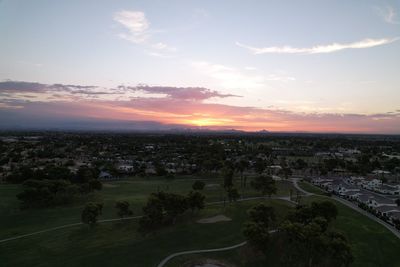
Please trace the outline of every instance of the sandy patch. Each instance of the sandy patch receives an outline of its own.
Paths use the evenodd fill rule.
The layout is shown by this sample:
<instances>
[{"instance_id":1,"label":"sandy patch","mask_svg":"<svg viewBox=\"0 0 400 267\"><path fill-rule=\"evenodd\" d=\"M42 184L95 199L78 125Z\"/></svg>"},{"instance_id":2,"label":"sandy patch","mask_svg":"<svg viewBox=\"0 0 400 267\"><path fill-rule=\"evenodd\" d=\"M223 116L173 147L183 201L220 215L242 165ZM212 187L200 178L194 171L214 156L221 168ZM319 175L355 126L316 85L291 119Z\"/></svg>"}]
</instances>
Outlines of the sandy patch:
<instances>
[{"instance_id":1,"label":"sandy patch","mask_svg":"<svg viewBox=\"0 0 400 267\"><path fill-rule=\"evenodd\" d=\"M220 184L206 184L205 187L208 188L213 188L220 187Z\"/></svg>"},{"instance_id":2,"label":"sandy patch","mask_svg":"<svg viewBox=\"0 0 400 267\"><path fill-rule=\"evenodd\" d=\"M119 185L111 184L107 183L103 183L103 187L108 188L112 188L119 187Z\"/></svg>"},{"instance_id":3,"label":"sandy patch","mask_svg":"<svg viewBox=\"0 0 400 267\"><path fill-rule=\"evenodd\" d=\"M184 264L183 266L186 267L235 267L234 265L219 261L211 259L204 259L202 260L190 261Z\"/></svg>"},{"instance_id":4,"label":"sandy patch","mask_svg":"<svg viewBox=\"0 0 400 267\"><path fill-rule=\"evenodd\" d=\"M231 218L230 218L226 216L221 214L222 215L218 215L211 217L198 220L197 223L213 223L227 221L231 221Z\"/></svg>"}]
</instances>

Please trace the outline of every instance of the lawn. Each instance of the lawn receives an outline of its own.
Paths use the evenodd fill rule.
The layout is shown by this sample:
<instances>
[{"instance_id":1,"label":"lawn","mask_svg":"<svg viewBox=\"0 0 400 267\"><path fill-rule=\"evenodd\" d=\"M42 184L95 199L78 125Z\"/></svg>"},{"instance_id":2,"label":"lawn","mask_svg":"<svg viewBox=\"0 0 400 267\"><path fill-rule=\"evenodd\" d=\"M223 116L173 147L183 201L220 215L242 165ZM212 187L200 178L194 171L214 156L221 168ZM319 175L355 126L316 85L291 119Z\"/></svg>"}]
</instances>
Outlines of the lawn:
<instances>
[{"instance_id":1,"label":"lawn","mask_svg":"<svg viewBox=\"0 0 400 267\"><path fill-rule=\"evenodd\" d=\"M224 210L223 205L211 205L193 217L190 213L174 225L161 230L151 235L144 237L137 233L137 221L99 224L95 229L89 229L85 226L81 226L60 230L6 243L0 244L0 257L7 266L26 266L27 262L31 266L146 266L155 266L165 257L172 253L183 250L222 247L244 241L241 231L242 225L247 218L246 211L259 201L249 201L229 205ZM223 214L231 218L231 222L221 222L213 224L197 224L196 219L212 216L218 214ZM280 218L284 216L291 205L285 201L277 200L265 200L265 202L276 207Z\"/></svg>"},{"instance_id":2,"label":"lawn","mask_svg":"<svg viewBox=\"0 0 400 267\"><path fill-rule=\"evenodd\" d=\"M310 183L306 182L299 182L298 185L304 190L311 193L318 194L323 194L326 192L324 191L319 188L315 186Z\"/></svg>"},{"instance_id":3,"label":"lawn","mask_svg":"<svg viewBox=\"0 0 400 267\"><path fill-rule=\"evenodd\" d=\"M58 230L0 244L0 257L2 266L46 266L154 266L165 257L172 253L186 250L225 247L244 241L241 231L243 223L246 219L246 211L258 202L256 200L230 204L225 208L221 205L209 205L201 212L193 214L189 212L178 221L176 225L168 227L148 236L143 236L137 233L137 220L99 224L94 230L82 225ZM398 254L400 243L392 234L380 225L338 203L339 215L335 223L336 227L345 233L351 242L356 260L354 266L400 266ZM81 210L86 200L82 200L65 207L20 211L15 196L22 189L16 185L0 185L0 239L66 224L79 222ZM114 206L116 200L126 200L130 202L135 215L141 215L141 209L150 193L159 190L184 194L190 191L194 176L169 180L154 178L132 178L127 180L105 183L103 190L90 196L87 200L96 200L104 203L104 213L100 219L116 218ZM175 260L168 266L175 266L191 257L213 257L219 259L227 259L238 266L263 266L263 262L251 256L244 256L248 250L243 248L230 251L210 254L185 256ZM206 186L203 192L207 197L206 201L210 202L223 200L222 180L218 178L205 180ZM230 217L233 221L211 224L197 224L196 219L222 214ZM286 214L292 204L278 200L263 200L277 208L279 219ZM291 190L295 191L288 181L277 182L278 195L288 195ZM260 194L248 186L242 190L245 197L258 196ZM324 199L321 197L315 196L301 199L305 202ZM274 267L273 260L270 265Z\"/></svg>"},{"instance_id":4,"label":"lawn","mask_svg":"<svg viewBox=\"0 0 400 267\"><path fill-rule=\"evenodd\" d=\"M0 185L0 239L29 233L66 224L75 223L80 221L80 214L86 201L98 201L104 203L102 219L116 218L116 212L114 207L116 200L126 200L130 202L134 215L140 215L143 207L150 193L160 191L172 192L176 193L185 194L189 192L196 176L186 176L171 180L156 178L139 178L135 177L131 179L104 183L102 191L92 194L86 198L67 206L43 209L19 210L18 202L15 195L23 189L18 185ZM220 201L224 201L224 191L222 185L222 180L218 178L205 179L206 186L203 192L206 196L206 202ZM277 195L288 195L289 191L292 187L290 183L283 181L277 183L278 190ZM250 197L259 196L261 195L248 185L245 189L240 189L241 194L245 197ZM239 184L239 180L234 183Z\"/></svg>"},{"instance_id":5,"label":"lawn","mask_svg":"<svg viewBox=\"0 0 400 267\"><path fill-rule=\"evenodd\" d=\"M345 234L350 241L355 261L351 266L358 267L369 267L388 266L393 267L400 266L400 259L399 255L400 247L400 240L384 227L344 205L333 200L330 200L338 206L339 214L333 225L334 227ZM259 257L254 257L245 246L230 251L211 253L204 253L181 256L173 259L166 267L177 267L188 261L205 259L210 258L237 265L237 266L246 267L277 266L272 255L267 255L268 264ZM327 197L312 196L303 198L302 200L304 204L314 201L320 201L327 200Z\"/></svg>"},{"instance_id":6,"label":"lawn","mask_svg":"<svg viewBox=\"0 0 400 267\"><path fill-rule=\"evenodd\" d=\"M388 230L377 222L371 220L365 216L342 204L333 200L330 200L337 205L339 211L339 215L334 223L334 226L345 234L350 241L355 259L355 263L351 266L358 267L395 266L400 266L400 240ZM326 197L312 196L313 197L303 198L303 202L319 201L326 200Z\"/></svg>"}]
</instances>

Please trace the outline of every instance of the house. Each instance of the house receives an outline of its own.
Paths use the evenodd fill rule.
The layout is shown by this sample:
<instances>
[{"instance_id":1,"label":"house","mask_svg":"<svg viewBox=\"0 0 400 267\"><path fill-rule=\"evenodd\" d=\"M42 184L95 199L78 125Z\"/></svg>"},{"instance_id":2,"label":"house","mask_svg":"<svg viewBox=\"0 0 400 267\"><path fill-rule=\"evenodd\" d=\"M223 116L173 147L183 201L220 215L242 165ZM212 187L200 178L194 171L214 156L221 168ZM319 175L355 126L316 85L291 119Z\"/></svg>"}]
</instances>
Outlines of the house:
<instances>
[{"instance_id":1,"label":"house","mask_svg":"<svg viewBox=\"0 0 400 267\"><path fill-rule=\"evenodd\" d=\"M347 182L353 185L357 185L358 186L362 185L365 180L365 178L363 177L359 177L351 176L351 177L347 179Z\"/></svg>"},{"instance_id":2,"label":"house","mask_svg":"<svg viewBox=\"0 0 400 267\"><path fill-rule=\"evenodd\" d=\"M372 198L369 198L369 200L367 204L370 207L375 209L382 206L389 206L396 207L397 205L393 200L383 197L375 195L374 194Z\"/></svg>"},{"instance_id":3,"label":"house","mask_svg":"<svg viewBox=\"0 0 400 267\"><path fill-rule=\"evenodd\" d=\"M394 213L399 213L400 215L400 208L396 206L381 206L377 208L376 209L377 213L383 216L385 216L389 217Z\"/></svg>"},{"instance_id":4,"label":"house","mask_svg":"<svg viewBox=\"0 0 400 267\"><path fill-rule=\"evenodd\" d=\"M365 192L362 192L361 194L356 197L356 200L360 203L364 203L362 204L368 205L370 199L373 198L373 195L369 193Z\"/></svg>"},{"instance_id":5,"label":"house","mask_svg":"<svg viewBox=\"0 0 400 267\"><path fill-rule=\"evenodd\" d=\"M118 171L119 171L123 173L132 173L134 170L134 166L130 165L120 165L117 167Z\"/></svg>"},{"instance_id":6,"label":"house","mask_svg":"<svg viewBox=\"0 0 400 267\"><path fill-rule=\"evenodd\" d=\"M400 221L400 212L394 212L389 214L390 220L393 224L395 221Z\"/></svg>"},{"instance_id":7,"label":"house","mask_svg":"<svg viewBox=\"0 0 400 267\"><path fill-rule=\"evenodd\" d=\"M389 171L381 170L374 170L372 173L375 175L385 175L386 174L387 175L391 173Z\"/></svg>"},{"instance_id":8,"label":"house","mask_svg":"<svg viewBox=\"0 0 400 267\"><path fill-rule=\"evenodd\" d=\"M114 176L109 173L105 171L101 171L98 177L99 180L110 180L117 179Z\"/></svg>"},{"instance_id":9,"label":"house","mask_svg":"<svg viewBox=\"0 0 400 267\"><path fill-rule=\"evenodd\" d=\"M374 190L377 187L382 185L382 181L378 179L373 179L371 180L366 180L363 182L362 183L362 187L370 190Z\"/></svg>"},{"instance_id":10,"label":"house","mask_svg":"<svg viewBox=\"0 0 400 267\"><path fill-rule=\"evenodd\" d=\"M345 184L343 183L339 183L339 184L333 187L333 191L338 194L342 196L348 196L352 195L352 196L360 192L360 188L357 187L357 186Z\"/></svg>"},{"instance_id":11,"label":"house","mask_svg":"<svg viewBox=\"0 0 400 267\"><path fill-rule=\"evenodd\" d=\"M344 196L346 198L353 200L357 200L358 196L362 195L363 194L359 191L348 191L342 194L342 196Z\"/></svg>"},{"instance_id":12,"label":"house","mask_svg":"<svg viewBox=\"0 0 400 267\"><path fill-rule=\"evenodd\" d=\"M374 191L375 191L382 194L396 195L400 195L400 188L398 186L394 186L385 184L382 184L382 185L375 187Z\"/></svg>"}]
</instances>

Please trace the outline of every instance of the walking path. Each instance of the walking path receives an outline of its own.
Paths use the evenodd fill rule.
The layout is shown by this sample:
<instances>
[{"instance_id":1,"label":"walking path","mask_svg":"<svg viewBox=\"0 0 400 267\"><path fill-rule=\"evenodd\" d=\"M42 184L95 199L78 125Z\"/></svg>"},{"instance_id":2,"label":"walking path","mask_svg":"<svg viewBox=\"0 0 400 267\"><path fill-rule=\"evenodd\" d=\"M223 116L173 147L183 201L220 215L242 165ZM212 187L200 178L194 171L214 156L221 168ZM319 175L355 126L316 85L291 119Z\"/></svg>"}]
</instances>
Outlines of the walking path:
<instances>
[{"instance_id":1,"label":"walking path","mask_svg":"<svg viewBox=\"0 0 400 267\"><path fill-rule=\"evenodd\" d=\"M311 192L306 191L298 185L298 181L301 179L297 178L291 178L292 181L295 188L299 191L303 193L304 195L309 196L314 195L314 193L309 193Z\"/></svg>"},{"instance_id":2,"label":"walking path","mask_svg":"<svg viewBox=\"0 0 400 267\"><path fill-rule=\"evenodd\" d=\"M56 227L50 228L43 230L27 234L17 236L4 239L0 240L0 243L3 243L9 241L18 239L35 235L48 232L65 228L74 227L74 226L83 225L82 221L78 223L74 223L60 226ZM140 218L143 216L135 216L131 217L119 218L113 219L109 219L99 220L98 223L112 222L115 221L129 220L134 219Z\"/></svg>"},{"instance_id":3,"label":"walking path","mask_svg":"<svg viewBox=\"0 0 400 267\"><path fill-rule=\"evenodd\" d=\"M177 257L178 256L190 254L200 253L217 252L230 250L235 249L239 247L241 247L248 243L245 241L243 242L232 246L226 247L212 249L194 250L193 250L174 253L168 256L160 262L157 266L157 267L161 267L165 266L165 264L173 258ZM275 230L270 230L269 233L273 233L277 231Z\"/></svg>"},{"instance_id":4,"label":"walking path","mask_svg":"<svg viewBox=\"0 0 400 267\"><path fill-rule=\"evenodd\" d=\"M197 250L186 251L175 253L172 254L167 257L158 264L157 267L161 267L165 266L165 264L173 258L179 256L188 254L201 253L214 252L218 252L223 251L230 250L243 246L248 242L246 241L243 242L232 246L227 247L211 249Z\"/></svg>"}]
</instances>

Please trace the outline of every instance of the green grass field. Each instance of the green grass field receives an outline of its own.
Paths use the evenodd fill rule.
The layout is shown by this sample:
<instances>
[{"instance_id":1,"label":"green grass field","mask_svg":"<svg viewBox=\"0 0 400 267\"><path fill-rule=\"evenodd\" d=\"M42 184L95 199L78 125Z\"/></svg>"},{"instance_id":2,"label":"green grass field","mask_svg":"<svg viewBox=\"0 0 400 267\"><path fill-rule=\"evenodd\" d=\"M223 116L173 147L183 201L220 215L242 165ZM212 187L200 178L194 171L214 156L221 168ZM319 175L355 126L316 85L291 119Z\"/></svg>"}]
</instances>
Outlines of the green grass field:
<instances>
[{"instance_id":1,"label":"green grass field","mask_svg":"<svg viewBox=\"0 0 400 267\"><path fill-rule=\"evenodd\" d=\"M298 183L301 188L308 192L316 194L324 194L325 192L319 188L315 186L310 183L306 182L300 182Z\"/></svg>"},{"instance_id":2,"label":"green grass field","mask_svg":"<svg viewBox=\"0 0 400 267\"><path fill-rule=\"evenodd\" d=\"M116 218L116 212L114 207L116 200L126 200L130 202L134 215L141 215L141 210L147 200L150 193L160 190L177 193L185 194L189 192L196 177L188 176L170 180L155 178L134 178L126 180L104 183L103 190L87 197L87 200L82 200L70 205L63 207L49 208L43 209L19 210L18 202L15 195L23 189L18 185L0 185L0 239L24 234L62 225L79 222L80 220L80 214L86 201L98 201L104 203L102 219ZM206 202L222 201L224 196L221 179L206 179L206 188L202 191L206 196ZM277 195L288 195L292 185L286 181L277 183L278 190ZM249 186L239 192L245 197L250 197L259 196L261 195ZM239 180L235 183L239 184Z\"/></svg>"},{"instance_id":3,"label":"green grass field","mask_svg":"<svg viewBox=\"0 0 400 267\"><path fill-rule=\"evenodd\" d=\"M0 257L7 266L37 266L89 266L93 265L102 266L154 266L166 256L171 253L181 250L223 246L244 240L241 231L241 226L246 218L246 211L260 201L248 201L229 205L224 209L222 204L208 206L202 211L193 215L189 213L185 216L175 225L164 229L152 235L144 237L137 233L137 220L100 224L94 229L89 229L85 226L76 226L58 230L0 244ZM0 185L0 239L42 230L66 224L80 222L80 214L85 200L68 206L44 209L20 210L15 195L22 189L18 185ZM126 200L130 202L135 215L141 215L141 209L150 193L159 190L184 194L190 190L193 182L193 176L185 179L177 179L169 180L153 178L133 178L128 180L105 183L102 191L92 195L87 199L104 202L103 216L99 219L116 218L114 206L116 200ZM203 192L206 196L206 202L223 201L223 193L220 179L209 179ZM224 214L233 220L214 224L199 224L194 222L198 219L218 214ZM291 204L277 200L265 200L277 207L281 215L285 214ZM287 182L278 182L278 195L287 195L292 188L291 184ZM248 187L241 192L246 197L259 196L259 193Z\"/></svg>"},{"instance_id":4,"label":"green grass field","mask_svg":"<svg viewBox=\"0 0 400 267\"><path fill-rule=\"evenodd\" d=\"M137 220L103 223L92 229L82 225L58 230L0 244L0 266L156 266L162 259L172 253L186 250L214 248L229 246L244 241L241 230L243 222L247 219L246 211L260 201L264 201L274 206L281 220L293 204L280 200L253 200L227 205L224 209L223 205L210 205L200 212L193 214L189 212L174 225L147 236L143 236L137 233ZM339 217L335 223L336 227L345 233L351 242L356 259L354 266L400 266L400 258L398 254L400 243L398 239L380 225L338 203ZM82 208L85 200L63 207L20 211L15 196L22 188L15 185L0 185L0 239L28 233L66 224L79 222ZM191 189L193 176L180 179L168 180L156 178L134 178L127 180L105 183L102 191L92 195L88 199L104 202L104 211L101 219L116 218L114 206L116 200L126 200L130 202L135 215L141 215L141 209L150 193L160 190L185 194ZM250 266L254 267L263 266L262 260L247 254L246 248L218 253L191 255L175 259L167 266L177 266L194 257L210 257L227 261L243 267ZM220 179L208 179L204 191L207 202L220 201L223 197ZM197 219L213 216L219 214L229 216L233 221L210 224L196 224ZM277 184L279 195L288 195L291 190L295 191L290 182L282 181ZM243 192L244 197L258 196L260 195L248 186ZM321 197L315 196L301 199L305 202L324 199ZM272 254L268 266L274 266Z\"/></svg>"},{"instance_id":5,"label":"green grass field","mask_svg":"<svg viewBox=\"0 0 400 267\"><path fill-rule=\"evenodd\" d=\"M334 227L345 234L350 241L355 258L355 262L350 266L359 267L371 267L386 266L395 267L400 266L400 240L394 236L391 232L379 224L356 212L344 205L333 200L330 200L337 205L339 211L339 215L334 223ZM200 262L204 259L210 258L244 267L278 266L274 260L272 255L267 255L266 259L254 257L248 251L247 247L243 247L234 250L214 253L204 253L181 256L174 259L166 266L171 267L177 267L189 261L196 260ZM314 196L301 199L304 203L310 203L313 201L322 201L328 199L325 197Z\"/></svg>"}]
</instances>

